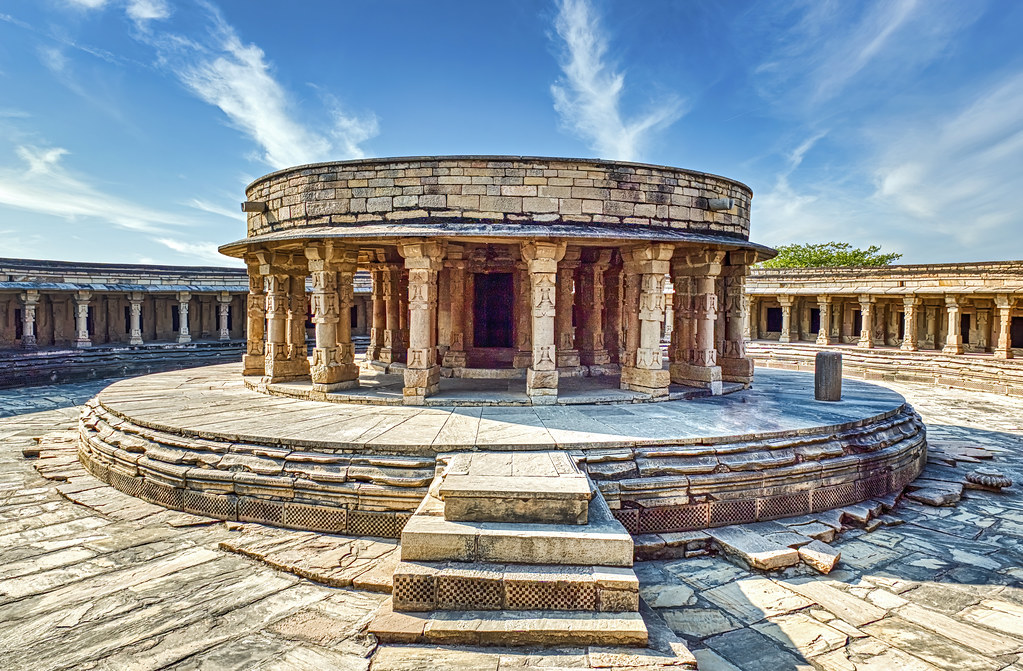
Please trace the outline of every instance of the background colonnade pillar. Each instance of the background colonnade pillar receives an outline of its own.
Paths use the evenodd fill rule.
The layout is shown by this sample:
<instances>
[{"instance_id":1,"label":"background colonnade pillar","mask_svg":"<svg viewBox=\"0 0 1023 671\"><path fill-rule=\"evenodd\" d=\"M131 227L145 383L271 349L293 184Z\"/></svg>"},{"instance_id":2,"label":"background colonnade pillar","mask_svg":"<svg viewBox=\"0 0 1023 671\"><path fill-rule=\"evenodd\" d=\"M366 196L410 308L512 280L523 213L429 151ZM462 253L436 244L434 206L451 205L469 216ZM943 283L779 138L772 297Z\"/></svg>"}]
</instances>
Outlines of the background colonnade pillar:
<instances>
[{"instance_id":1,"label":"background colonnade pillar","mask_svg":"<svg viewBox=\"0 0 1023 671\"><path fill-rule=\"evenodd\" d=\"M963 340L961 330L961 315L959 303L957 297L953 295L946 295L945 300L947 315L947 331L946 340L942 352L946 354L959 354L963 353Z\"/></svg>"},{"instance_id":2,"label":"background colonnade pillar","mask_svg":"<svg viewBox=\"0 0 1023 671\"><path fill-rule=\"evenodd\" d=\"M573 291L575 274L580 264L581 252L580 247L568 246L562 259L558 264L556 278L557 292L555 310L556 356L557 368L572 368L580 366L580 353L575 347L575 341L573 329L573 313L575 295Z\"/></svg>"},{"instance_id":3,"label":"background colonnade pillar","mask_svg":"<svg viewBox=\"0 0 1023 671\"><path fill-rule=\"evenodd\" d=\"M380 360L380 353L384 346L384 331L386 327L386 305L384 293L384 276L385 270L379 267L373 267L370 272L372 281L371 298L372 305L370 331L370 342L366 356L367 360Z\"/></svg>"},{"instance_id":4,"label":"background colonnade pillar","mask_svg":"<svg viewBox=\"0 0 1023 671\"><path fill-rule=\"evenodd\" d=\"M691 325L690 333L678 339L676 345L680 351L676 353L670 367L671 381L675 383L708 388L714 396L722 393L722 371L717 362L717 352L715 346L715 326L718 306L715 284L717 278L721 273L725 251L708 251L689 255L677 255L672 261L672 277L689 276L691 283L680 282L684 291L692 291L688 310L684 301L680 304L683 322Z\"/></svg>"},{"instance_id":5,"label":"background colonnade pillar","mask_svg":"<svg viewBox=\"0 0 1023 671\"><path fill-rule=\"evenodd\" d=\"M994 358L1005 359L1013 358L1013 353L1011 345L1011 332L1012 312L1014 305L1014 300L1011 296L1000 294L995 296L995 302L998 318L998 333L997 338L993 352Z\"/></svg>"},{"instance_id":6,"label":"background colonnade pillar","mask_svg":"<svg viewBox=\"0 0 1023 671\"><path fill-rule=\"evenodd\" d=\"M861 326L858 343L858 347L869 348L874 348L872 325L874 299L868 295L859 295L859 301Z\"/></svg>"},{"instance_id":7,"label":"background colonnade pillar","mask_svg":"<svg viewBox=\"0 0 1023 671\"><path fill-rule=\"evenodd\" d=\"M915 296L907 296L903 298L903 327L904 337L899 349L906 351L917 351L918 347L917 342L917 309L919 302Z\"/></svg>"},{"instance_id":8,"label":"background colonnade pillar","mask_svg":"<svg viewBox=\"0 0 1023 671\"><path fill-rule=\"evenodd\" d=\"M229 322L232 296L226 292L221 292L217 297L218 319L218 339L222 341L231 340Z\"/></svg>"},{"instance_id":9,"label":"background colonnade pillar","mask_svg":"<svg viewBox=\"0 0 1023 671\"><path fill-rule=\"evenodd\" d=\"M87 291L79 291L74 294L75 310L76 333L75 348L86 348L92 345L88 327L89 308L91 297L91 293Z\"/></svg>"},{"instance_id":10,"label":"background colonnade pillar","mask_svg":"<svg viewBox=\"0 0 1023 671\"><path fill-rule=\"evenodd\" d=\"M36 311L40 296L38 291L30 289L20 294L20 298L23 310L22 315L22 329L21 348L30 350L37 348L37 339L35 330L36 318Z\"/></svg>"}]
</instances>

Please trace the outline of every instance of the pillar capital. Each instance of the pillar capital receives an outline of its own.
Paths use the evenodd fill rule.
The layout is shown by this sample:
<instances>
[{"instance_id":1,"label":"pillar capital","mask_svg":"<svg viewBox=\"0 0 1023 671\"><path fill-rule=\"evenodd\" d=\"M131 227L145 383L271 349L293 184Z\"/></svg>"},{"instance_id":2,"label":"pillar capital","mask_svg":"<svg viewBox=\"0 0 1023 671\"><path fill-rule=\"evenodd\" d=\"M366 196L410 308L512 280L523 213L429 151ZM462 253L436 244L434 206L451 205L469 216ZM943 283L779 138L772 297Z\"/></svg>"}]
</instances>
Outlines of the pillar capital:
<instances>
[{"instance_id":1,"label":"pillar capital","mask_svg":"<svg viewBox=\"0 0 1023 671\"><path fill-rule=\"evenodd\" d=\"M782 294L777 296L777 300L780 306L784 308L790 308L793 304L795 296Z\"/></svg>"},{"instance_id":2,"label":"pillar capital","mask_svg":"<svg viewBox=\"0 0 1023 671\"><path fill-rule=\"evenodd\" d=\"M435 271L441 270L445 249L445 245L441 242L431 240L412 239L399 242L398 251L404 260L404 267L411 270L416 269Z\"/></svg>"},{"instance_id":3,"label":"pillar capital","mask_svg":"<svg viewBox=\"0 0 1023 671\"><path fill-rule=\"evenodd\" d=\"M656 243L630 248L622 251L623 260L630 266L629 270L636 273L667 275L669 271L674 250L674 245L662 243Z\"/></svg>"},{"instance_id":4,"label":"pillar capital","mask_svg":"<svg viewBox=\"0 0 1023 671\"><path fill-rule=\"evenodd\" d=\"M995 306L1001 309L1012 309L1017 301L1013 296L1005 294L996 294L994 297Z\"/></svg>"},{"instance_id":5,"label":"pillar capital","mask_svg":"<svg viewBox=\"0 0 1023 671\"><path fill-rule=\"evenodd\" d=\"M817 295L817 301L820 306L830 306L832 301L832 296L824 294L824 295Z\"/></svg>"},{"instance_id":6,"label":"pillar capital","mask_svg":"<svg viewBox=\"0 0 1023 671\"><path fill-rule=\"evenodd\" d=\"M946 294L944 297L945 304L947 308L951 309L953 308L958 309L960 306L960 297L955 294Z\"/></svg>"},{"instance_id":7,"label":"pillar capital","mask_svg":"<svg viewBox=\"0 0 1023 671\"><path fill-rule=\"evenodd\" d=\"M527 268L530 273L556 273L559 261L565 256L566 242L554 242L530 240L520 244L520 252L522 260L526 263Z\"/></svg>"},{"instance_id":8,"label":"pillar capital","mask_svg":"<svg viewBox=\"0 0 1023 671\"><path fill-rule=\"evenodd\" d=\"M709 250L694 252L687 252L679 250L671 260L671 271L673 275L702 276L716 276L722 273L722 264L726 255L725 251Z\"/></svg>"},{"instance_id":9,"label":"pillar capital","mask_svg":"<svg viewBox=\"0 0 1023 671\"><path fill-rule=\"evenodd\" d=\"M906 310L914 309L920 305L920 301L917 295L909 295L903 296L903 305Z\"/></svg>"},{"instance_id":10,"label":"pillar capital","mask_svg":"<svg viewBox=\"0 0 1023 671\"><path fill-rule=\"evenodd\" d=\"M20 299L25 306L35 306L38 302L40 298L39 290L34 289L28 289L20 294Z\"/></svg>"}]
</instances>

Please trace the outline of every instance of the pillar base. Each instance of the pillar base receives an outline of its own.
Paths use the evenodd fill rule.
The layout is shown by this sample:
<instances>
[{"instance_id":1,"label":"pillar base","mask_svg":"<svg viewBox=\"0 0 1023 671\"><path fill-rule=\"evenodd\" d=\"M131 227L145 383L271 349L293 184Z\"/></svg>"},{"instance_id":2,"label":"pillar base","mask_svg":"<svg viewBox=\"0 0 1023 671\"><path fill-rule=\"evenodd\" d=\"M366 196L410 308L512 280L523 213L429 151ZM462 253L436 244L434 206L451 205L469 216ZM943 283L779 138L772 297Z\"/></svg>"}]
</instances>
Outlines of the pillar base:
<instances>
[{"instance_id":1,"label":"pillar base","mask_svg":"<svg viewBox=\"0 0 1023 671\"><path fill-rule=\"evenodd\" d=\"M578 350L558 350L556 353L556 364L558 368L573 368L581 366L580 356Z\"/></svg>"},{"instance_id":2,"label":"pillar base","mask_svg":"<svg viewBox=\"0 0 1023 671\"><path fill-rule=\"evenodd\" d=\"M79 339L75 341L75 348L88 348L92 346L91 340L87 339Z\"/></svg>"},{"instance_id":3,"label":"pillar base","mask_svg":"<svg viewBox=\"0 0 1023 671\"><path fill-rule=\"evenodd\" d=\"M466 352L463 351L449 350L444 353L441 366L448 368L462 368L466 367L467 361L467 357Z\"/></svg>"},{"instance_id":4,"label":"pillar base","mask_svg":"<svg viewBox=\"0 0 1023 671\"><path fill-rule=\"evenodd\" d=\"M787 335L780 335L779 338L778 342L781 343L790 343L791 341L791 336Z\"/></svg>"},{"instance_id":5,"label":"pillar base","mask_svg":"<svg viewBox=\"0 0 1023 671\"><path fill-rule=\"evenodd\" d=\"M1012 351L997 350L993 352L993 358L998 359L1011 359L1015 357Z\"/></svg>"},{"instance_id":6,"label":"pillar base","mask_svg":"<svg viewBox=\"0 0 1023 671\"><path fill-rule=\"evenodd\" d=\"M697 366L686 363L677 362L670 364L670 378L672 383L705 388L709 389L712 395L722 395L722 370L720 366Z\"/></svg>"},{"instance_id":7,"label":"pillar base","mask_svg":"<svg viewBox=\"0 0 1023 671\"><path fill-rule=\"evenodd\" d=\"M243 376L254 376L259 375L261 376L265 374L265 359L263 355L255 355L245 354L242 359L243 365Z\"/></svg>"},{"instance_id":8,"label":"pillar base","mask_svg":"<svg viewBox=\"0 0 1023 671\"><path fill-rule=\"evenodd\" d=\"M38 348L37 342L35 336L26 336L22 338L21 349L26 350L34 350Z\"/></svg>"},{"instance_id":9,"label":"pillar base","mask_svg":"<svg viewBox=\"0 0 1023 671\"><path fill-rule=\"evenodd\" d=\"M439 387L440 371L440 365L435 365L427 369L419 369L405 368L404 373L404 381L403 396L405 405L424 405L426 397L437 392Z\"/></svg>"},{"instance_id":10,"label":"pillar base","mask_svg":"<svg viewBox=\"0 0 1023 671\"><path fill-rule=\"evenodd\" d=\"M900 350L905 351L918 351L917 343L911 343L903 342L900 346Z\"/></svg>"},{"instance_id":11,"label":"pillar base","mask_svg":"<svg viewBox=\"0 0 1023 671\"><path fill-rule=\"evenodd\" d=\"M407 354L407 350L395 348L385 348L387 347L381 349L378 360L387 363L405 363Z\"/></svg>"},{"instance_id":12,"label":"pillar base","mask_svg":"<svg viewBox=\"0 0 1023 671\"><path fill-rule=\"evenodd\" d=\"M597 350L579 351L580 364L589 366L596 365L602 365L611 363L609 352L605 349L603 350Z\"/></svg>"},{"instance_id":13,"label":"pillar base","mask_svg":"<svg viewBox=\"0 0 1023 671\"><path fill-rule=\"evenodd\" d=\"M531 350L525 351L520 350L515 352L513 356L512 363L512 368L528 368L531 366L533 359L533 353Z\"/></svg>"},{"instance_id":14,"label":"pillar base","mask_svg":"<svg viewBox=\"0 0 1023 671\"><path fill-rule=\"evenodd\" d=\"M652 397L662 397L668 395L671 376L668 370L660 369L647 369L630 366L624 366L621 370L621 388L648 394Z\"/></svg>"},{"instance_id":15,"label":"pillar base","mask_svg":"<svg viewBox=\"0 0 1023 671\"><path fill-rule=\"evenodd\" d=\"M861 339L857 341L857 346L863 348L874 348L874 344L872 340L867 340Z\"/></svg>"},{"instance_id":16,"label":"pillar base","mask_svg":"<svg viewBox=\"0 0 1023 671\"><path fill-rule=\"evenodd\" d=\"M180 344L190 343L192 339L190 335L179 335L175 341Z\"/></svg>"},{"instance_id":17,"label":"pillar base","mask_svg":"<svg viewBox=\"0 0 1023 671\"><path fill-rule=\"evenodd\" d=\"M743 358L722 357L717 360L721 368L722 376L722 380L725 381L741 383L748 386L753 381L754 367L753 359Z\"/></svg>"},{"instance_id":18,"label":"pillar base","mask_svg":"<svg viewBox=\"0 0 1023 671\"><path fill-rule=\"evenodd\" d=\"M310 366L310 374L314 391L331 391L359 387L359 368L354 364L335 364L323 366Z\"/></svg>"},{"instance_id":19,"label":"pillar base","mask_svg":"<svg viewBox=\"0 0 1023 671\"><path fill-rule=\"evenodd\" d=\"M962 344L946 344L941 350L943 354L964 354L964 349Z\"/></svg>"},{"instance_id":20,"label":"pillar base","mask_svg":"<svg viewBox=\"0 0 1023 671\"><path fill-rule=\"evenodd\" d=\"M137 346L145 344L141 337L135 337L128 340L129 345ZM262 367L262 364L259 365Z\"/></svg>"},{"instance_id":21,"label":"pillar base","mask_svg":"<svg viewBox=\"0 0 1023 671\"><path fill-rule=\"evenodd\" d=\"M231 338L229 333L225 332L221 332L218 339L221 341L229 341Z\"/></svg>"},{"instance_id":22,"label":"pillar base","mask_svg":"<svg viewBox=\"0 0 1023 671\"><path fill-rule=\"evenodd\" d=\"M534 405L552 405L557 403L559 371L555 370L536 370L528 367L526 377L526 393Z\"/></svg>"},{"instance_id":23,"label":"pillar base","mask_svg":"<svg viewBox=\"0 0 1023 671\"><path fill-rule=\"evenodd\" d=\"M831 344L830 339L827 335L818 335L815 341L815 344L820 345L826 346Z\"/></svg>"}]
</instances>

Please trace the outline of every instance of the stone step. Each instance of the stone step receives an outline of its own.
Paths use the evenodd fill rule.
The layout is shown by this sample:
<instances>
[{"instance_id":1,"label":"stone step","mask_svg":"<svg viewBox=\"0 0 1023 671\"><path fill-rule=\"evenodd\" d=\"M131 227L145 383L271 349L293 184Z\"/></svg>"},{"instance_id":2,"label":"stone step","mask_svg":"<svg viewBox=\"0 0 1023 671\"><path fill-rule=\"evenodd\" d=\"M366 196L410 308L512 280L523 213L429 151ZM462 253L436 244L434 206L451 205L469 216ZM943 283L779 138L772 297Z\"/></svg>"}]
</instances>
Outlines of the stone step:
<instances>
[{"instance_id":1,"label":"stone step","mask_svg":"<svg viewBox=\"0 0 1023 671\"><path fill-rule=\"evenodd\" d=\"M444 518L451 521L498 522L564 524L586 524L591 490L590 482L568 455L562 452L540 451L536 452L486 452L457 454L451 460L437 492L444 503Z\"/></svg>"},{"instance_id":2,"label":"stone step","mask_svg":"<svg viewBox=\"0 0 1023 671\"><path fill-rule=\"evenodd\" d=\"M519 524L507 522L476 522L448 521L443 518L443 502L429 494L403 529L401 536L401 560L407 561L441 562L445 561L626 567L631 567L633 560L633 542L631 536L612 514L603 498L597 493L589 502L587 524Z\"/></svg>"},{"instance_id":3,"label":"stone step","mask_svg":"<svg viewBox=\"0 0 1023 671\"><path fill-rule=\"evenodd\" d=\"M637 611L639 607L639 583L633 569L621 567L590 567L450 562L403 562L398 564L393 574L393 609L400 611L530 610L613 612Z\"/></svg>"},{"instance_id":4,"label":"stone step","mask_svg":"<svg viewBox=\"0 0 1023 671\"><path fill-rule=\"evenodd\" d=\"M596 645L605 646L646 646L649 633L639 612L616 613L556 611L435 611L428 613L394 612L387 603L379 612L368 629L381 643L424 643L450 645L493 646L544 646L575 647Z\"/></svg>"}]
</instances>

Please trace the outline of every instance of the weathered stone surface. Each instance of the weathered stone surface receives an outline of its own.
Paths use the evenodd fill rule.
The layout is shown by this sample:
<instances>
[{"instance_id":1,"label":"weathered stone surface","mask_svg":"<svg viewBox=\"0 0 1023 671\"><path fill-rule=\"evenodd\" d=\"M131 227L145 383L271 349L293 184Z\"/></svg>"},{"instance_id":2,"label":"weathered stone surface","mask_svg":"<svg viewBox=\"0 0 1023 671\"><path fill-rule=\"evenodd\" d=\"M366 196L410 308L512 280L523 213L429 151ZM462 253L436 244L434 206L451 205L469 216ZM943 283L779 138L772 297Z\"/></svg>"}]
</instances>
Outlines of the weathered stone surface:
<instances>
[{"instance_id":1,"label":"weathered stone surface","mask_svg":"<svg viewBox=\"0 0 1023 671\"><path fill-rule=\"evenodd\" d=\"M784 568L798 563L800 555L798 551L767 539L762 535L751 529L740 525L712 529L707 532L720 547L722 551L753 568L764 570L772 570Z\"/></svg>"},{"instance_id":2,"label":"weathered stone surface","mask_svg":"<svg viewBox=\"0 0 1023 671\"><path fill-rule=\"evenodd\" d=\"M815 540L810 543L802 546L798 549L799 557L803 562L809 565L819 572L824 574L828 574L833 570L840 559L841 553L828 545L818 540Z\"/></svg>"}]
</instances>

